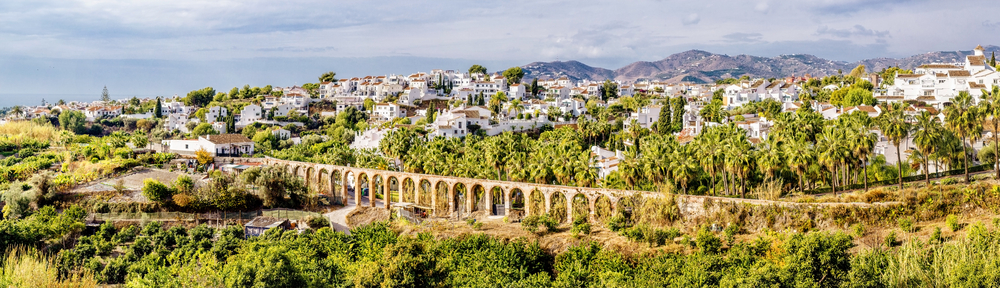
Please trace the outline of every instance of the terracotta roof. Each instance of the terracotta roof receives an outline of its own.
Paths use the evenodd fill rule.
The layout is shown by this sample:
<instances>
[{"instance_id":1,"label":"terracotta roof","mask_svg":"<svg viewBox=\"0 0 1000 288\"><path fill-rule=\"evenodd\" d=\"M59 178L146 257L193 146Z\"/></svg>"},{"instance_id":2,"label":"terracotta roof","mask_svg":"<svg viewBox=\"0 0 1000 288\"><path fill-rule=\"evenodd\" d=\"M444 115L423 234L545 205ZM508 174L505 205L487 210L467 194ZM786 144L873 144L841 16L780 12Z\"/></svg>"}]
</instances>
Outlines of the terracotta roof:
<instances>
[{"instance_id":1,"label":"terracotta roof","mask_svg":"<svg viewBox=\"0 0 1000 288\"><path fill-rule=\"evenodd\" d=\"M969 71L963 70L952 70L954 71L949 71L949 76L952 77L966 77L971 76L971 73Z\"/></svg>"},{"instance_id":2,"label":"terracotta roof","mask_svg":"<svg viewBox=\"0 0 1000 288\"><path fill-rule=\"evenodd\" d=\"M977 45L974 49L975 50L984 50L984 49L981 45Z\"/></svg>"},{"instance_id":3,"label":"terracotta roof","mask_svg":"<svg viewBox=\"0 0 1000 288\"><path fill-rule=\"evenodd\" d=\"M919 66L919 68L932 69L960 69L960 68L954 65L950 64L926 64Z\"/></svg>"},{"instance_id":4,"label":"terracotta roof","mask_svg":"<svg viewBox=\"0 0 1000 288\"><path fill-rule=\"evenodd\" d=\"M240 143L253 142L248 138L241 134L223 134L219 135L209 135L207 140L215 144L221 144Z\"/></svg>"},{"instance_id":5,"label":"terracotta roof","mask_svg":"<svg viewBox=\"0 0 1000 288\"><path fill-rule=\"evenodd\" d=\"M923 101L932 100L937 100L935 96L920 96L916 98L918 99L917 100Z\"/></svg>"},{"instance_id":6,"label":"terracotta roof","mask_svg":"<svg viewBox=\"0 0 1000 288\"><path fill-rule=\"evenodd\" d=\"M979 66L980 65L984 65L986 61L986 60L985 56L980 55L977 55L973 56L967 56L967 60L971 63L970 64Z\"/></svg>"},{"instance_id":7,"label":"terracotta roof","mask_svg":"<svg viewBox=\"0 0 1000 288\"><path fill-rule=\"evenodd\" d=\"M917 74L900 74L895 77L897 78L917 78L923 75Z\"/></svg>"},{"instance_id":8,"label":"terracotta roof","mask_svg":"<svg viewBox=\"0 0 1000 288\"><path fill-rule=\"evenodd\" d=\"M985 84L981 84L973 82L969 82L969 86L970 88L974 88L981 89L986 88L986 86Z\"/></svg>"}]
</instances>

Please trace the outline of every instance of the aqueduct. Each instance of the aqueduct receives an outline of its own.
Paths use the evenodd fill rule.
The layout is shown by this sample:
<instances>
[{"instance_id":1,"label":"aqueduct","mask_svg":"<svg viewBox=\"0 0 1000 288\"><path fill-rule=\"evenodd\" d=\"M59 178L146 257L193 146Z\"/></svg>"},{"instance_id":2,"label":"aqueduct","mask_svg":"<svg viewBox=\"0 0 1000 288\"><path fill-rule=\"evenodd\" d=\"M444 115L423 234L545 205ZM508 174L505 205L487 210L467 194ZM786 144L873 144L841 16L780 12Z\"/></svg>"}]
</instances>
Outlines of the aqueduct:
<instances>
[{"instance_id":1,"label":"aqueduct","mask_svg":"<svg viewBox=\"0 0 1000 288\"><path fill-rule=\"evenodd\" d=\"M383 199L382 207L388 209L396 202L407 202L432 209L434 217L464 217L478 211L483 211L490 215L509 215L512 210L523 210L526 215L539 215L549 213L561 221L571 221L576 217L585 215L591 220L605 219L621 209L634 205L622 199L636 194L646 197L661 197L659 193L640 191L565 186L444 176L282 160L271 158L229 158L227 162L259 163L263 165L282 167L304 179L310 190L341 197L346 205L352 201L360 206L363 193L368 192L369 199L378 198ZM721 203L738 203L756 205L771 205L797 207L806 206L836 206L840 205L868 207L876 205L891 205L895 202L877 203L806 203L691 195L674 195L680 213L686 217L705 214L708 202ZM376 201L369 201L369 207L376 207Z\"/></svg>"},{"instance_id":2,"label":"aqueduct","mask_svg":"<svg viewBox=\"0 0 1000 288\"><path fill-rule=\"evenodd\" d=\"M242 158L247 162L257 162L265 165L282 167L305 179L309 188L319 192L342 197L345 201L356 201L363 198L362 193L369 192L368 199L379 198L383 200L382 208L390 208L394 202L408 202L432 208L436 217L460 217L484 210L488 215L509 215L512 209L523 209L526 216L552 212L564 221L571 221L576 217L586 215L590 218L597 217L608 217L618 209L620 199L633 193L653 193L515 182L443 176L382 170L264 158ZM369 201L369 206L376 207L375 201ZM531 201L540 197L544 201ZM596 209L599 207L608 207L611 209Z\"/></svg>"}]
</instances>

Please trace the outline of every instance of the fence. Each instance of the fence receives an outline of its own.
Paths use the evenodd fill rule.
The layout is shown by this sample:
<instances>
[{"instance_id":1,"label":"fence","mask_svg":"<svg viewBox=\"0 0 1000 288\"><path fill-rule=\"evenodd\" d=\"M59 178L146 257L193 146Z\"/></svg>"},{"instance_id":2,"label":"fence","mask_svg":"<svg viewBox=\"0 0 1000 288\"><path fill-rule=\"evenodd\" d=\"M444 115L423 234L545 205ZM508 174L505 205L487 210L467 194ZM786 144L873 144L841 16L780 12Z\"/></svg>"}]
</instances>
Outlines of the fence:
<instances>
[{"instance_id":1,"label":"fence","mask_svg":"<svg viewBox=\"0 0 1000 288\"><path fill-rule=\"evenodd\" d=\"M263 216L296 220L308 217L322 217L320 213L306 211L287 209L264 209L260 210L233 212L218 211L214 212L198 213L170 212L134 212L90 213L86 218L91 221L147 221L190 221L211 220L215 221L232 220L249 220L259 216Z\"/></svg>"},{"instance_id":2,"label":"fence","mask_svg":"<svg viewBox=\"0 0 1000 288\"><path fill-rule=\"evenodd\" d=\"M963 175L966 171L963 169L957 169L932 173L926 176L932 179L950 176ZM900 183L898 178L896 178L879 181L872 181L868 182L868 187L892 185ZM976 173L993 169L993 164L983 164L985 165L970 166L968 172L970 173ZM838 186L838 192L850 190L861 189L865 187L865 183L858 183L844 186ZM926 179L924 174L918 174L920 175L907 176L902 178L903 182L906 183L920 181L925 181ZM806 194L815 194L828 193L832 191L831 187L824 187L811 190L806 190Z\"/></svg>"}]
</instances>

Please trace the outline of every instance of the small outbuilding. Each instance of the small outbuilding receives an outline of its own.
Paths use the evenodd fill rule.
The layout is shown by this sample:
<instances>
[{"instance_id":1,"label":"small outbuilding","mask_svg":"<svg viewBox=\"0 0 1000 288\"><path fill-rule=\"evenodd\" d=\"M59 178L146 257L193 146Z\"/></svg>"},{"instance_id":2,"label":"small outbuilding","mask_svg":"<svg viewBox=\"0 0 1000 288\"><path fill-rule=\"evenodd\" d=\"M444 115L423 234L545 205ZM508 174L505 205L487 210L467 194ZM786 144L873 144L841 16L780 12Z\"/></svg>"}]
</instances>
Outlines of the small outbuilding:
<instances>
[{"instance_id":1,"label":"small outbuilding","mask_svg":"<svg viewBox=\"0 0 1000 288\"><path fill-rule=\"evenodd\" d=\"M284 230L288 230L292 228L290 221L288 219L262 216L260 216L253 219L244 226L244 230L246 237L254 237L259 236L269 229L278 227Z\"/></svg>"}]
</instances>

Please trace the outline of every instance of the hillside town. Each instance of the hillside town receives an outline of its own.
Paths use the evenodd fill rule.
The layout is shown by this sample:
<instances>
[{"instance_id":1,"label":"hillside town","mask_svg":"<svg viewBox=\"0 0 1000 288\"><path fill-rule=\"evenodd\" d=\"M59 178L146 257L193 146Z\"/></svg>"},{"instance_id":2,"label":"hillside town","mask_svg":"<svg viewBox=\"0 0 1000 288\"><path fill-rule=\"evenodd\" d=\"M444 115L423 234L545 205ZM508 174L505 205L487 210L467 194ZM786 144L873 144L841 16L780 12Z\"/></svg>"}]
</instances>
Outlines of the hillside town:
<instances>
[{"instance_id":1,"label":"hillside town","mask_svg":"<svg viewBox=\"0 0 1000 288\"><path fill-rule=\"evenodd\" d=\"M576 126L581 121L598 121L588 110L623 109L628 117L615 120L626 130L633 126L654 130L666 115L677 126L669 132L682 144L692 140L706 128L732 123L743 130L751 143L764 143L775 124L776 113L810 109L829 121L858 111L876 119L888 103L907 103L905 114L913 117L925 111L944 121L944 110L960 92L968 93L975 104L992 87L1000 84L1000 77L979 45L964 63L928 63L910 71L898 69L886 74L852 71L850 84L842 74L819 78L808 75L766 79L730 79L711 84L668 83L657 81L570 80L567 76L556 79L520 79L525 73L519 68L490 73L480 66L467 72L452 70L434 70L406 75L389 75L328 79L307 88L298 86L233 89L231 93L255 95L250 101L225 101L237 97L223 93L207 96L209 102L191 103L188 96L85 102L52 103L31 107L18 107L6 116L4 121L50 117L69 111L81 111L89 123L116 118L138 120L161 116L161 150L189 154L204 148L216 156L254 155L253 135L238 134L248 126L267 127L276 138L296 144L302 141L297 128L350 109L363 112L367 117L367 130L356 131L351 147L357 149L376 149L386 134L398 127L415 128L425 132L425 137L460 138L475 134L491 137L507 132L529 132L545 127ZM593 168L603 177L616 170L624 148L591 146ZM909 157L912 142L909 138L902 143L903 158L896 157L891 141L878 128L871 128L879 137L873 151L883 155L888 164ZM868 93L852 98L843 96L860 82L866 82ZM984 131L975 139L988 139L992 132ZM976 149L982 148L984 140L973 144Z\"/></svg>"}]
</instances>

